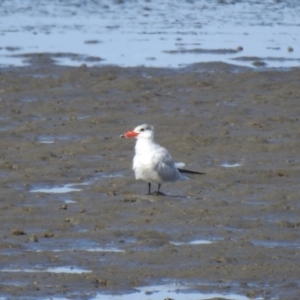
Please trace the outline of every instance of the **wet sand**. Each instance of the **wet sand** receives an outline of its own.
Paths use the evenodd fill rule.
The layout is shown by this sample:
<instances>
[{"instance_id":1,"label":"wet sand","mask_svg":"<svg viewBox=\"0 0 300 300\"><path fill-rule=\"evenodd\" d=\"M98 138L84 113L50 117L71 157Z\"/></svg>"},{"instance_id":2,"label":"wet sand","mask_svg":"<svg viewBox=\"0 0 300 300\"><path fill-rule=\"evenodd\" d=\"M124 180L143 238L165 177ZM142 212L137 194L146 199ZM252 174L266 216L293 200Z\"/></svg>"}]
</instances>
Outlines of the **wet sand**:
<instances>
[{"instance_id":1,"label":"wet sand","mask_svg":"<svg viewBox=\"0 0 300 300\"><path fill-rule=\"evenodd\" d=\"M300 233L299 179L300 171L299 146L299 126L300 70L278 71L260 71L214 63L194 65L184 69L126 68L112 67L90 68L83 66L76 68L55 66L47 56L34 57L32 65L22 68L2 69L0 75L0 119L1 151L0 164L1 196L0 209L1 223L0 260L1 296L14 297L69 297L73 299L89 299L100 293L128 293L140 286L168 283L189 284L193 291L231 293L266 299L296 299L300 297L299 275ZM161 190L168 196L147 196L147 183L135 181L131 168L134 140L119 139L120 133L146 122L152 124L156 130L156 141L169 149L175 160L185 162L188 168L204 172L207 176L193 177L189 181L163 185Z\"/></svg>"}]
</instances>

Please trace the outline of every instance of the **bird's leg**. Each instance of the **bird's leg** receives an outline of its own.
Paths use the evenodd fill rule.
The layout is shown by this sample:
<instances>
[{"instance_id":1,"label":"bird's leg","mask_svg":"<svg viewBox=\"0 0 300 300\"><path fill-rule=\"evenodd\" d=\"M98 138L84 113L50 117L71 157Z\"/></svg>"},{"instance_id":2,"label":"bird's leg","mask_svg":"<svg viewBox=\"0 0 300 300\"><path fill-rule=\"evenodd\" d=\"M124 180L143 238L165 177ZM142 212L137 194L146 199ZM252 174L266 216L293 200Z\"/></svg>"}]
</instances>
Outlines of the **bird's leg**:
<instances>
[{"instance_id":1,"label":"bird's leg","mask_svg":"<svg viewBox=\"0 0 300 300\"><path fill-rule=\"evenodd\" d=\"M151 192L151 183L149 181L148 186L148 193L150 196Z\"/></svg>"},{"instance_id":2,"label":"bird's leg","mask_svg":"<svg viewBox=\"0 0 300 300\"><path fill-rule=\"evenodd\" d=\"M159 190L160 190L161 185L162 184L158 183L158 187L157 194L158 196L160 194Z\"/></svg>"}]
</instances>

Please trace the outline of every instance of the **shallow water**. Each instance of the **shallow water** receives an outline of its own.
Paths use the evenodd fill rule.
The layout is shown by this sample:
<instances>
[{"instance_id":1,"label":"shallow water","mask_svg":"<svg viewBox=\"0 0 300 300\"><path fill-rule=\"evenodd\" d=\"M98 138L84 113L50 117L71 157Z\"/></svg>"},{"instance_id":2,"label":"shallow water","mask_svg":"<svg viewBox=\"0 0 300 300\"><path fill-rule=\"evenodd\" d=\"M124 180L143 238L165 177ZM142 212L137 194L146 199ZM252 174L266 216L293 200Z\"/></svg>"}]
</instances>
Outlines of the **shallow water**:
<instances>
[{"instance_id":1,"label":"shallow water","mask_svg":"<svg viewBox=\"0 0 300 300\"><path fill-rule=\"evenodd\" d=\"M298 240L298 242L282 241L263 241L255 240L251 242L256 246L258 246L270 248L277 248L275 247L283 248L294 249L298 249L300 248L300 244Z\"/></svg>"},{"instance_id":2,"label":"shallow water","mask_svg":"<svg viewBox=\"0 0 300 300\"><path fill-rule=\"evenodd\" d=\"M210 244L214 241L208 240L192 240L194 241L186 242L178 242L172 241L169 243L176 246L189 245L201 245Z\"/></svg>"},{"instance_id":3,"label":"shallow water","mask_svg":"<svg viewBox=\"0 0 300 300\"><path fill-rule=\"evenodd\" d=\"M40 252L44 251L57 252L72 252L76 251L97 252L104 252L121 253L125 251L115 246L113 246L108 243L99 243L89 240L82 239L78 240L70 239L65 239L60 241L56 243L50 241L47 243L31 243L27 251Z\"/></svg>"},{"instance_id":4,"label":"shallow water","mask_svg":"<svg viewBox=\"0 0 300 300\"><path fill-rule=\"evenodd\" d=\"M37 193L52 193L56 194L74 192L78 192L82 190L81 188L77 188L76 186L84 185L88 185L88 183L75 183L71 184L67 184L62 186L58 186L39 188L34 188L30 190L30 192Z\"/></svg>"},{"instance_id":5,"label":"shallow water","mask_svg":"<svg viewBox=\"0 0 300 300\"><path fill-rule=\"evenodd\" d=\"M223 163L219 166L224 167L230 168L239 167L243 165L244 164L240 163Z\"/></svg>"},{"instance_id":6,"label":"shallow water","mask_svg":"<svg viewBox=\"0 0 300 300\"><path fill-rule=\"evenodd\" d=\"M91 1L82 3L78 0L42 2L12 0L1 3L0 14L0 65L23 65L28 63L34 53L50 53L57 64L78 66L83 63L90 65L116 64L122 66L132 66L179 67L193 63L219 61L249 67L291 67L300 65L299 35L300 13L300 4L297 0L281 1L210 1L200 0L182 2L162 0L152 1Z\"/></svg>"},{"instance_id":7,"label":"shallow water","mask_svg":"<svg viewBox=\"0 0 300 300\"><path fill-rule=\"evenodd\" d=\"M119 295L99 294L91 299L96 300L102 300L106 299L117 300L138 300L142 299L153 300L167 299L186 300L201 300L217 298L224 298L230 300L249 300L250 298L240 295L236 294L228 293L203 293L194 290L190 290L191 287L182 285L162 285L158 286L140 287L135 289L138 290L134 293ZM258 300L263 298L251 298Z\"/></svg>"},{"instance_id":8,"label":"shallow water","mask_svg":"<svg viewBox=\"0 0 300 300\"><path fill-rule=\"evenodd\" d=\"M63 267L50 267L48 268L38 267L30 269L24 268L20 269L10 268L0 269L0 272L10 272L15 273L13 272L22 273L40 273L38 272L47 273L58 273L77 274L88 273L92 272L92 271L70 266L65 266Z\"/></svg>"}]
</instances>

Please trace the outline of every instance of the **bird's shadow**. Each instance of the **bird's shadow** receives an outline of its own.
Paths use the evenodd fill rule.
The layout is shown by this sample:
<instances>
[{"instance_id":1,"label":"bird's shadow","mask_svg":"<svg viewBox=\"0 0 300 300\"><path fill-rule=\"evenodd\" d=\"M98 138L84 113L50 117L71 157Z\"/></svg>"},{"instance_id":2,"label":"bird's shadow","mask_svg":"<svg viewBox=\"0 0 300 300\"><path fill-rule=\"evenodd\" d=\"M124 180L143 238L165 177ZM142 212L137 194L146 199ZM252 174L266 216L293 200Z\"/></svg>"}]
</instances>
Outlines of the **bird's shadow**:
<instances>
[{"instance_id":1,"label":"bird's shadow","mask_svg":"<svg viewBox=\"0 0 300 300\"><path fill-rule=\"evenodd\" d=\"M183 199L190 199L191 197L189 196L181 195L167 194L160 192L157 194L157 192L154 192L150 194L145 194L142 196L150 196L154 198L157 197L157 198L164 197L178 198Z\"/></svg>"},{"instance_id":2,"label":"bird's shadow","mask_svg":"<svg viewBox=\"0 0 300 300\"><path fill-rule=\"evenodd\" d=\"M161 192L151 192L153 193L148 194L150 193L146 194L144 195L155 196L167 196L167 195Z\"/></svg>"},{"instance_id":3,"label":"bird's shadow","mask_svg":"<svg viewBox=\"0 0 300 300\"><path fill-rule=\"evenodd\" d=\"M127 194L126 196L122 197L124 202L129 202L146 201L155 202L156 200L160 200L164 199L166 200L171 198L176 199L187 200L192 198L193 197L183 195L179 195L159 193L159 195L157 195L157 192L154 192L150 194Z\"/></svg>"}]
</instances>

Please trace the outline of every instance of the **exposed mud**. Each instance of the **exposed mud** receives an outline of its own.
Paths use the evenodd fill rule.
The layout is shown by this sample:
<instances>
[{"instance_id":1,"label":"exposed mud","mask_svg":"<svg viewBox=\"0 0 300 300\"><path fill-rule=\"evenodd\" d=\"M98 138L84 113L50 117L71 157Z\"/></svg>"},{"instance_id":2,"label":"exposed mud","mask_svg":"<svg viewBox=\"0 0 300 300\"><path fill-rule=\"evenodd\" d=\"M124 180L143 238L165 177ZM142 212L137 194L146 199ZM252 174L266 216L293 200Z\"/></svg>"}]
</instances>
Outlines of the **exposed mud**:
<instances>
[{"instance_id":1,"label":"exposed mud","mask_svg":"<svg viewBox=\"0 0 300 300\"><path fill-rule=\"evenodd\" d=\"M300 172L299 145L299 127L300 70L296 69L284 72L271 71L257 72L221 64L196 65L182 70L113 67L89 68L84 66L77 68L55 66L48 61L37 57L34 65L24 68L1 69L0 78L0 123L1 145L0 169L1 191L0 209L1 223L0 260L1 296L14 297L43 297L50 296L89 299L99 293L128 292L140 286L173 282L193 285L193 291L242 294L252 298L298 299L300 287L299 276L300 232L299 178ZM168 148L176 161L184 161L189 168L205 172L206 176L194 177L189 181L161 186L166 197L146 196L147 183L135 181L131 168L134 140L119 139L120 133L146 122L155 126L157 142Z\"/></svg>"}]
</instances>

